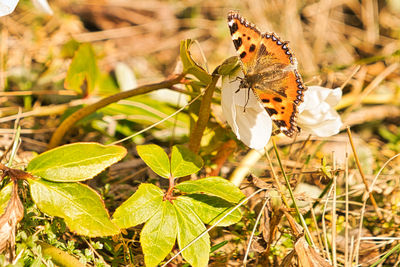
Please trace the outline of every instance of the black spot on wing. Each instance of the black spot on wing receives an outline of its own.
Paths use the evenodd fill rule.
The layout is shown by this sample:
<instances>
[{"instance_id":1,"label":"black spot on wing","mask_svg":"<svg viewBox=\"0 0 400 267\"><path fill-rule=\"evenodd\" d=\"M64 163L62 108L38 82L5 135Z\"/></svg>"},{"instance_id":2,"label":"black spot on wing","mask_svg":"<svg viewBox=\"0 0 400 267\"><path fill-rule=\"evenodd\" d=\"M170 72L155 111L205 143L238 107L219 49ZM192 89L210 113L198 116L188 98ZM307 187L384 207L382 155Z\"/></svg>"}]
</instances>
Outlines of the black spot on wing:
<instances>
[{"instance_id":1,"label":"black spot on wing","mask_svg":"<svg viewBox=\"0 0 400 267\"><path fill-rule=\"evenodd\" d=\"M287 123L283 120L274 120L275 124L279 127L288 127Z\"/></svg>"},{"instance_id":2,"label":"black spot on wing","mask_svg":"<svg viewBox=\"0 0 400 267\"><path fill-rule=\"evenodd\" d=\"M275 109L271 108L266 108L268 107L265 108L269 115L272 116L276 114L278 114L278 113Z\"/></svg>"},{"instance_id":3,"label":"black spot on wing","mask_svg":"<svg viewBox=\"0 0 400 267\"><path fill-rule=\"evenodd\" d=\"M257 47L253 44L252 43L249 49L249 52L254 52L256 48Z\"/></svg>"},{"instance_id":4,"label":"black spot on wing","mask_svg":"<svg viewBox=\"0 0 400 267\"><path fill-rule=\"evenodd\" d=\"M232 36L238 29L238 25L235 21L235 24L234 22L230 28L230 32Z\"/></svg>"},{"instance_id":5,"label":"black spot on wing","mask_svg":"<svg viewBox=\"0 0 400 267\"><path fill-rule=\"evenodd\" d=\"M278 97L275 97L272 99L276 102L282 102L282 99Z\"/></svg>"},{"instance_id":6,"label":"black spot on wing","mask_svg":"<svg viewBox=\"0 0 400 267\"><path fill-rule=\"evenodd\" d=\"M242 44L242 39L240 36L238 39L234 39L233 42L236 49L237 51L239 48Z\"/></svg>"},{"instance_id":7,"label":"black spot on wing","mask_svg":"<svg viewBox=\"0 0 400 267\"><path fill-rule=\"evenodd\" d=\"M244 50L240 55L240 58L244 58L247 54Z\"/></svg>"}]
</instances>

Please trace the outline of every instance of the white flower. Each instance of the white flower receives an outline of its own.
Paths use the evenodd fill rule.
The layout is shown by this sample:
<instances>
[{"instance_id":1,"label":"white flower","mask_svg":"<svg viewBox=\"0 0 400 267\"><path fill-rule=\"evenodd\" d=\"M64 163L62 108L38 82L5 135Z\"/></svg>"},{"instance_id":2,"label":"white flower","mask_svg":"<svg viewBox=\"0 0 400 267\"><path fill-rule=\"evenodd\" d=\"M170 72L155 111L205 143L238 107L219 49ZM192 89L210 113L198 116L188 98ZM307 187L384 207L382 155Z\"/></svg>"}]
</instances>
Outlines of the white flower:
<instances>
[{"instance_id":1,"label":"white flower","mask_svg":"<svg viewBox=\"0 0 400 267\"><path fill-rule=\"evenodd\" d=\"M221 103L224 116L239 140L240 140L249 147L258 150L263 149L270 139L272 132L272 121L269 115L251 90L242 89L238 91L243 72L239 71L230 76L223 76L222 81L222 90ZM339 114L334 110L334 106L340 101L342 93L340 88L330 89L318 86L311 86L305 91L304 98L304 102L299 105L299 113L296 120L299 127L304 131L320 137L327 137L338 133L342 124Z\"/></svg>"},{"instance_id":2,"label":"white flower","mask_svg":"<svg viewBox=\"0 0 400 267\"><path fill-rule=\"evenodd\" d=\"M229 76L223 76L222 81L222 89L221 104L224 116L239 140L240 140L249 147L258 150L263 149L270 139L272 131L272 121L269 115L255 96L253 92L243 89L236 93L240 84L240 78L244 76L241 71Z\"/></svg>"},{"instance_id":3,"label":"white flower","mask_svg":"<svg viewBox=\"0 0 400 267\"><path fill-rule=\"evenodd\" d=\"M297 117L297 123L302 130L303 131L307 132L320 137L327 137L339 133L342 122L340 116L334 108L339 102L342 96L342 92L340 88L330 89L318 86L309 86L307 91L305 91L304 102L299 105L299 113Z\"/></svg>"},{"instance_id":4,"label":"white flower","mask_svg":"<svg viewBox=\"0 0 400 267\"><path fill-rule=\"evenodd\" d=\"M0 17L8 15L12 13L15 9L19 1L20 0L1 0L0 3ZM53 15L53 12L47 1L48 0L32 0L33 5L40 11L49 15Z\"/></svg>"},{"instance_id":5,"label":"white flower","mask_svg":"<svg viewBox=\"0 0 400 267\"><path fill-rule=\"evenodd\" d=\"M15 8L19 1L20 0L6 0L4 1L0 1L0 16L4 16L9 14L13 12Z\"/></svg>"}]
</instances>

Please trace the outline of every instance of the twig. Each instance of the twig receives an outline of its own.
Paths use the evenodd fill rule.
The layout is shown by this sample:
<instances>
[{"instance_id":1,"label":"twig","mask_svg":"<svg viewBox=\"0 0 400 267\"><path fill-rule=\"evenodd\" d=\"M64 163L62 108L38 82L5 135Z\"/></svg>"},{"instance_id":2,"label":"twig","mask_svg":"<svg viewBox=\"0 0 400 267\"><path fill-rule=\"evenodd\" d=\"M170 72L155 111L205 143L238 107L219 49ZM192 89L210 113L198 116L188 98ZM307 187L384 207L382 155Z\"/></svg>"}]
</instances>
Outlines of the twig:
<instances>
[{"instance_id":1,"label":"twig","mask_svg":"<svg viewBox=\"0 0 400 267\"><path fill-rule=\"evenodd\" d=\"M260 210L259 215L258 215L253 228L251 235L249 239L248 244L243 261L243 265L246 266L247 262L248 255L250 250L251 244L254 237L255 232L262 215L267 204L269 199L266 199L261 209Z\"/></svg>"},{"instance_id":2,"label":"twig","mask_svg":"<svg viewBox=\"0 0 400 267\"><path fill-rule=\"evenodd\" d=\"M351 266L351 262L349 256L349 249L348 245L349 239L349 185L348 160L348 155L346 152L345 160L346 158L345 165L345 248L344 265L345 267L350 266Z\"/></svg>"},{"instance_id":3,"label":"twig","mask_svg":"<svg viewBox=\"0 0 400 267\"><path fill-rule=\"evenodd\" d=\"M332 179L333 181L332 210L332 254L333 266L336 267L337 265L337 256L336 249L337 223L336 204L337 196L336 198L337 186L337 178L336 171ZM336 170L336 160L334 152L333 153L333 169Z\"/></svg>"},{"instance_id":4,"label":"twig","mask_svg":"<svg viewBox=\"0 0 400 267\"><path fill-rule=\"evenodd\" d=\"M143 133L149 130L162 123L170 118L174 116L183 110L188 106L189 106L199 98L203 94L200 94L194 98L188 103L184 106L177 110L175 112L159 121L143 129L136 133L126 137L122 139L112 143L109 145L114 145L125 141Z\"/></svg>"},{"instance_id":5,"label":"twig","mask_svg":"<svg viewBox=\"0 0 400 267\"><path fill-rule=\"evenodd\" d=\"M287 209L290 209L290 206L287 200L281 187L280 181L279 180L277 176L273 167L271 159L268 153L268 151L265 147L265 154L268 160L272 174L273 177L275 181L276 185L277 188L285 205Z\"/></svg>"},{"instance_id":6,"label":"twig","mask_svg":"<svg viewBox=\"0 0 400 267\"><path fill-rule=\"evenodd\" d=\"M283 168L283 167L274 138L271 138L272 140L274 150L283 176L285 180L286 184L288 190L297 214L305 232L305 237L308 243L315 249L315 245L313 241L310 233L306 223L300 211L295 199L294 194L291 188L289 180Z\"/></svg>"},{"instance_id":7,"label":"twig","mask_svg":"<svg viewBox=\"0 0 400 267\"><path fill-rule=\"evenodd\" d=\"M126 98L143 94L148 93L155 90L165 88L169 88L175 84L181 81L185 74L183 73L172 78L158 83L141 86L131 90L121 92L102 99L94 104L87 106L77 111L64 120L57 129L54 133L49 143L48 148L52 148L56 147L60 143L62 139L75 123L92 113L99 109L104 107L110 104Z\"/></svg>"},{"instance_id":8,"label":"twig","mask_svg":"<svg viewBox=\"0 0 400 267\"><path fill-rule=\"evenodd\" d=\"M351 132L349 127L347 127L347 132L350 142L355 160L364 184L367 191L371 200L372 205L373 205L376 212L380 220L383 218L381 212L380 212L373 195L371 191L370 190L368 183L366 179L363 171L357 154L355 148L352 137Z\"/></svg>"},{"instance_id":9,"label":"twig","mask_svg":"<svg viewBox=\"0 0 400 267\"><path fill-rule=\"evenodd\" d=\"M58 95L73 96L77 96L78 94L77 92L70 90L46 90L34 91L30 90L28 91L20 91L4 92L0 92L0 96L22 96L41 95Z\"/></svg>"},{"instance_id":10,"label":"twig","mask_svg":"<svg viewBox=\"0 0 400 267\"><path fill-rule=\"evenodd\" d=\"M327 255L328 261L329 259L330 264L332 264L332 260L330 255L328 242L326 226L325 218L325 214L327 207L328 201L333 189L333 186L335 186L331 183L330 189L323 207L322 214L321 219L322 217L322 227L324 240L325 250Z\"/></svg>"},{"instance_id":11,"label":"twig","mask_svg":"<svg viewBox=\"0 0 400 267\"><path fill-rule=\"evenodd\" d=\"M363 205L361 209L360 221L359 226L359 230L357 242L355 247L355 251L353 257L357 258L356 259L356 265L358 265L358 258L360 243L361 241L362 227L365 211L365 209L367 200L366 198L363 202ZM386 161L382 167L380 169L374 178L371 186L371 190L372 190L379 176L383 170L387 165L390 162L399 156L400 156L400 153L398 153Z\"/></svg>"},{"instance_id":12,"label":"twig","mask_svg":"<svg viewBox=\"0 0 400 267\"><path fill-rule=\"evenodd\" d=\"M389 75L394 71L398 69L398 63L393 63L382 72L369 84L368 85L361 94L361 95L356 97L354 102L352 106L351 106L342 114L342 118L344 118L348 116L351 112L352 111L360 105L365 97L372 92L372 90L376 88L379 84L381 82Z\"/></svg>"}]
</instances>

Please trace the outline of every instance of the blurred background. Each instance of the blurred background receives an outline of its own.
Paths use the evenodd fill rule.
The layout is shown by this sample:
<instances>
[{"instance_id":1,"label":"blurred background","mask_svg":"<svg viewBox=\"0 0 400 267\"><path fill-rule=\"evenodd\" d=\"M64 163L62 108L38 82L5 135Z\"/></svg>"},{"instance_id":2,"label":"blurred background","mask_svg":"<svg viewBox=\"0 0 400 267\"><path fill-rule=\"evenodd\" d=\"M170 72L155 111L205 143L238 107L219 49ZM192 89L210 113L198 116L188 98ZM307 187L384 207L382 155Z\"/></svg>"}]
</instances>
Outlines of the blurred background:
<instances>
[{"instance_id":1,"label":"blurred background","mask_svg":"<svg viewBox=\"0 0 400 267\"><path fill-rule=\"evenodd\" d=\"M61 47L72 38L79 42L91 42L102 52L101 64L104 69L113 70L117 61L122 61L128 64L137 74L139 81L153 81L171 73L177 60L179 43L186 38L197 39L211 69L212 69L234 53L226 21L226 15L229 10L239 10L244 17L257 25L262 31L275 32L284 40L288 40L298 59L305 80L320 79L325 83L339 84L349 76L347 69L351 66L362 62L377 63L376 57L383 59L376 66L368 68L367 74L374 75L388 63L384 59L391 60L391 56L399 49L400 2L395 0L381 1L377 0L305 1L295 0L255 1L136 1L132 0L102 1L48 1L54 12L53 16L44 15L34 8L31 2L25 0L20 2L12 15L1 18L2 34L2 45L3 67L10 71L16 67L27 68L36 63L46 63L50 57L58 56ZM69 66L61 63L58 79L62 79L62 71ZM5 88L4 73L0 87Z\"/></svg>"},{"instance_id":2,"label":"blurred background","mask_svg":"<svg viewBox=\"0 0 400 267\"><path fill-rule=\"evenodd\" d=\"M343 98L337 107L345 126L352 126L360 159L368 180L391 157L400 152L400 0L267 0L238 0L142 1L128 0L98 1L84 0L74 1L60 0L48 1L54 15L44 13L28 0L22 0L11 15L0 17L0 148L4 151L12 142L14 135L14 122L21 111L22 143L17 160L26 161L33 156L24 155L25 151L44 152L52 134L62 119L92 100L118 92L122 86L118 76L130 77L129 89L136 86L161 81L173 73L179 60L180 42L188 37L197 41L191 50L198 64L208 67L210 73L226 59L235 54L226 19L229 10L239 10L241 15L264 32L274 32L287 41L298 59L300 72L306 85L320 85L331 88L343 87ZM177 110L178 104L165 103L166 94L156 100L146 95L113 104L92 115L75 127L66 142L93 141L108 143L130 135L168 116ZM136 144L152 142L168 147L172 144L187 142L190 117L184 112L125 144L130 151L125 162L120 163L98 182L99 187L110 183L109 198L121 203L144 181L156 181L157 177L149 172L134 152ZM323 188L321 177L326 178L320 170L335 148L337 160L344 164L346 151L350 154L347 134L343 132L338 135L325 140L313 139L304 153L301 143L289 149L282 149L289 171L300 173L306 182ZM205 173L209 173L215 161L213 157L224 149L223 142L234 144L220 164L222 176L228 177L250 151L239 143L218 117L219 90L214 94L213 112L205 142L202 146L202 155L206 162ZM373 234L398 236L400 190L398 177L400 162L397 158L376 186L379 206L386 209L386 222L378 226L376 217L369 216L366 226ZM81 43L91 43L100 73L96 89L89 96L72 90L66 90L64 82L74 54ZM238 242L229 251L229 256L241 258L231 265L239 267L245 247L241 241L249 237L250 228L244 218L244 233L229 237ZM354 201L360 202L365 189L356 167L352 165L350 170ZM257 159L252 166L256 174L263 177L272 177L268 167ZM253 223L255 214L253 205L248 211ZM375 247L373 258L379 256L379 248ZM391 258L391 267L399 259ZM284 141L278 140L281 146L289 143ZM354 206L354 211L359 212L360 206ZM302 155L296 159L292 155ZM359 218L356 213L354 223ZM116 203L106 204L115 207Z\"/></svg>"}]
</instances>

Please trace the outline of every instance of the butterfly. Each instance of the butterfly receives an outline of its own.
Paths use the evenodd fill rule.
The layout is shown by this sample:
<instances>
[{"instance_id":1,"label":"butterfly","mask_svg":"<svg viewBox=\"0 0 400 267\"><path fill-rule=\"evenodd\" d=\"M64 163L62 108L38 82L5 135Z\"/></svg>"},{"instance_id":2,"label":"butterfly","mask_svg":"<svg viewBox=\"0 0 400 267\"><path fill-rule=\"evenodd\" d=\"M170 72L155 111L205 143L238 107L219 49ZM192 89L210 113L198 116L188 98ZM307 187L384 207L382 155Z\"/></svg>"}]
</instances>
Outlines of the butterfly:
<instances>
[{"instance_id":1,"label":"butterfly","mask_svg":"<svg viewBox=\"0 0 400 267\"><path fill-rule=\"evenodd\" d=\"M251 89L260 101L280 131L289 137L299 131L295 121L297 113L297 107L303 100L304 93L307 88L304 84L300 75L297 70L297 61L293 53L288 46L288 42L283 41L274 33L261 33L257 27L242 17L235 11L228 12L228 24L234 45L240 59L244 76L240 84L239 89Z\"/></svg>"}]
</instances>

